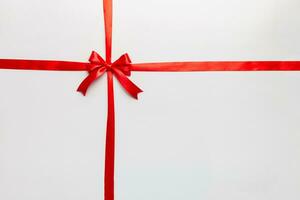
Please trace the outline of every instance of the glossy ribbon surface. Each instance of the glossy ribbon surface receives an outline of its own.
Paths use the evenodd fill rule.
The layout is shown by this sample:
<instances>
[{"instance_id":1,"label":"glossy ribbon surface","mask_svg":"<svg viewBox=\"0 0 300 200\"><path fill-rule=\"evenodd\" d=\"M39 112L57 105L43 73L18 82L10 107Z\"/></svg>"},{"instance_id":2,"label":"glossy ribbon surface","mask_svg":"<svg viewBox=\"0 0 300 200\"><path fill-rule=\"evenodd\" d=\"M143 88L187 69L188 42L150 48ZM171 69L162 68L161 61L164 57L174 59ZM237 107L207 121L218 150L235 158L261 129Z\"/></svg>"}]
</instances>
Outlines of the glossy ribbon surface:
<instances>
[{"instance_id":1,"label":"glossy ribbon surface","mask_svg":"<svg viewBox=\"0 0 300 200\"><path fill-rule=\"evenodd\" d=\"M105 161L104 200L114 200L114 171L115 149L115 121L114 100L113 77L114 75L122 86L133 98L137 99L138 94L143 91L128 78L132 71L137 71L176 72L205 71L296 71L300 71L300 61L224 61L216 62L212 61L208 62L175 62L153 63L146 63L132 64L128 54L123 55L113 63L111 62L112 48L112 0L103 0L103 4L105 31L106 59L104 60L100 55L95 52L92 53L88 62L57 61L49 60L36 60L14 59L0 59L0 69L33 70L77 71L88 71L89 75L84 79L78 88L78 91L85 95L87 91L93 82L102 76L107 72L108 102L108 110L106 136Z\"/></svg>"}]
</instances>

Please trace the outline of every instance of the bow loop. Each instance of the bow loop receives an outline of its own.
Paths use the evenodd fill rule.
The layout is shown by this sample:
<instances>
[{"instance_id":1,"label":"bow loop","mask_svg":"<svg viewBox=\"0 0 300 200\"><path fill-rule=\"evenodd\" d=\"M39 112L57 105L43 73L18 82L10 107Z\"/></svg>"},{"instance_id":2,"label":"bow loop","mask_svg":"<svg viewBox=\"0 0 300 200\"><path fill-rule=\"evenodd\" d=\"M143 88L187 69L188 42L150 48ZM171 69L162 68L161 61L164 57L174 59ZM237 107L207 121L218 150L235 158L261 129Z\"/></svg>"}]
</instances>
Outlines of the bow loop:
<instances>
[{"instance_id":1,"label":"bow loop","mask_svg":"<svg viewBox=\"0 0 300 200\"><path fill-rule=\"evenodd\" d=\"M88 65L88 69L89 73L90 73L96 69L100 67L101 67L105 66L106 62L105 61L97 52L93 51L92 52L89 59L90 64Z\"/></svg>"},{"instance_id":2,"label":"bow loop","mask_svg":"<svg viewBox=\"0 0 300 200\"><path fill-rule=\"evenodd\" d=\"M124 54L112 64L114 65L112 66L116 67L122 71L126 76L130 76L131 74L130 63L131 65L131 60L128 54L126 53Z\"/></svg>"},{"instance_id":3,"label":"bow loop","mask_svg":"<svg viewBox=\"0 0 300 200\"><path fill-rule=\"evenodd\" d=\"M101 65L104 65L106 62L105 61L97 52L93 51L92 52L90 56L89 61L91 64Z\"/></svg>"}]
</instances>

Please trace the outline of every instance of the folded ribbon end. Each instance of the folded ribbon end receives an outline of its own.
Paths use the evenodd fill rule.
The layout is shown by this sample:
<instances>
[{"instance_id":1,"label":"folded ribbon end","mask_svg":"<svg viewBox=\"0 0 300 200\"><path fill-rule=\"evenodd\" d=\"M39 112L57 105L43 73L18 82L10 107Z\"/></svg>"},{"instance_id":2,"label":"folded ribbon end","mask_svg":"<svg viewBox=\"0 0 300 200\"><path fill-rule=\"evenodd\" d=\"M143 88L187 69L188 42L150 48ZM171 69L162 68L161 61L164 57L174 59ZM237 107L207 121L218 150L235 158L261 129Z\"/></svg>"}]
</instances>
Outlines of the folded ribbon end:
<instances>
[{"instance_id":1,"label":"folded ribbon end","mask_svg":"<svg viewBox=\"0 0 300 200\"><path fill-rule=\"evenodd\" d=\"M140 93L144 92L140 89L139 90L134 96L135 99L138 100L138 97L139 93Z\"/></svg>"},{"instance_id":2,"label":"folded ribbon end","mask_svg":"<svg viewBox=\"0 0 300 200\"><path fill-rule=\"evenodd\" d=\"M127 92L131 95L129 96L132 96L135 100L139 100L138 99L139 94L143 92L143 90L141 90L141 89L137 87L135 90L135 91L128 92L130 91Z\"/></svg>"},{"instance_id":3,"label":"folded ribbon end","mask_svg":"<svg viewBox=\"0 0 300 200\"><path fill-rule=\"evenodd\" d=\"M77 92L81 93L83 96L86 96L87 89L84 89L81 84L77 89Z\"/></svg>"}]
</instances>

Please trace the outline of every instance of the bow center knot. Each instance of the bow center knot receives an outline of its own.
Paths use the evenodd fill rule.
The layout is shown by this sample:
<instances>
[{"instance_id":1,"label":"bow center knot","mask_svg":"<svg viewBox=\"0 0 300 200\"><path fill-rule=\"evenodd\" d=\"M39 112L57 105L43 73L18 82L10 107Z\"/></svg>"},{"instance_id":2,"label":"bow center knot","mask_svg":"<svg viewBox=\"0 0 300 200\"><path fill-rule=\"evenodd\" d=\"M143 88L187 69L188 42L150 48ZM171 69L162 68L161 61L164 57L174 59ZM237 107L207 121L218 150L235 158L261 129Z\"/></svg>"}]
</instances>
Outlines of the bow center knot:
<instances>
[{"instance_id":1,"label":"bow center knot","mask_svg":"<svg viewBox=\"0 0 300 200\"><path fill-rule=\"evenodd\" d=\"M105 63L104 66L105 67L107 71L112 71L112 64L109 64Z\"/></svg>"},{"instance_id":2,"label":"bow center knot","mask_svg":"<svg viewBox=\"0 0 300 200\"><path fill-rule=\"evenodd\" d=\"M125 54L121 56L121 57L111 64L108 64L99 54L94 51L93 51L89 59L90 64L88 65L88 69L89 75L84 79L80 85L77 90L78 91L85 95L88 89L93 82L102 76L105 72L110 71L117 79L120 83L123 88L133 97L137 99L139 93L143 91L131 81L127 76L131 76L131 60L128 54Z\"/></svg>"}]
</instances>

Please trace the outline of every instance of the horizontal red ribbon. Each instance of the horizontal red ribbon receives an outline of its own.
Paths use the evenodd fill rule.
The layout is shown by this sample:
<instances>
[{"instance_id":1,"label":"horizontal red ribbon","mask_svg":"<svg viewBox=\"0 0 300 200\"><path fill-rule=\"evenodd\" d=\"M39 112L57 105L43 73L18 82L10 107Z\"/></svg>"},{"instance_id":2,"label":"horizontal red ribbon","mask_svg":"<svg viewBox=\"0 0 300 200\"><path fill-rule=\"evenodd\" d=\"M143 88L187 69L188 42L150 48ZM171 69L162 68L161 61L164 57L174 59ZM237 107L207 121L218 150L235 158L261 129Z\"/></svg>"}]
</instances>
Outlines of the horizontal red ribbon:
<instances>
[{"instance_id":1,"label":"horizontal red ribbon","mask_svg":"<svg viewBox=\"0 0 300 200\"><path fill-rule=\"evenodd\" d=\"M12 59L0 59L0 69L33 70L77 71L88 71L89 74L83 82L79 85L78 91L85 95L90 85L107 71L108 91L108 107L107 126L106 139L105 162L105 171L104 190L105 200L114 200L114 173L115 139L115 123L114 102L113 79L113 75L115 76L122 86L132 97L137 98L138 93L142 92L128 77L132 71L180 72L203 71L300 71L300 61L231 61L187 62L146 63L132 64L129 57L126 53L113 63L111 62L112 26L112 0L103 0L104 6L105 37L106 51L106 58L105 60L95 52L93 52L88 62L57 61L55 60L34 60Z\"/></svg>"},{"instance_id":2,"label":"horizontal red ribbon","mask_svg":"<svg viewBox=\"0 0 300 200\"><path fill-rule=\"evenodd\" d=\"M77 62L63 61L42 60L33 60L13 59L0 59L0 69L6 69L27 70L44 70L65 71L87 71L89 67L90 63Z\"/></svg>"},{"instance_id":3,"label":"horizontal red ribbon","mask_svg":"<svg viewBox=\"0 0 300 200\"><path fill-rule=\"evenodd\" d=\"M149 63L125 64L121 65L129 71L137 71L178 72L203 71L300 71L300 61L204 61L202 62L171 62ZM0 69L30 70L38 70L61 71L90 71L93 64L86 62L61 61L43 60L35 60L13 59L0 59Z\"/></svg>"},{"instance_id":4,"label":"horizontal red ribbon","mask_svg":"<svg viewBox=\"0 0 300 200\"><path fill-rule=\"evenodd\" d=\"M300 61L210 61L208 62L176 62L154 63L150 63L132 64L131 69L133 71L153 71L164 72L162 71L169 72L179 72L202 71L300 71Z\"/></svg>"}]
</instances>

